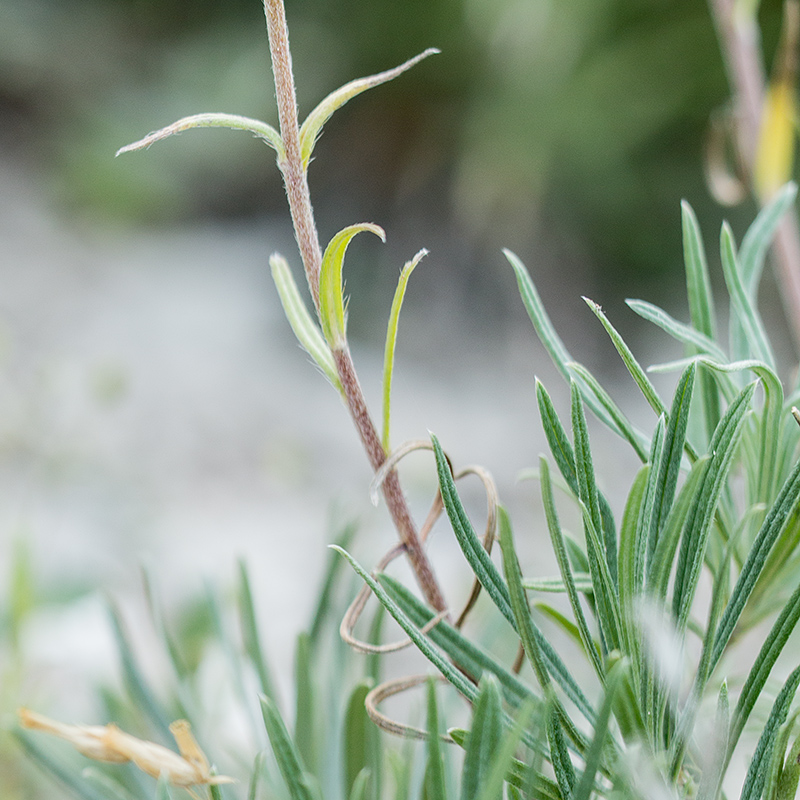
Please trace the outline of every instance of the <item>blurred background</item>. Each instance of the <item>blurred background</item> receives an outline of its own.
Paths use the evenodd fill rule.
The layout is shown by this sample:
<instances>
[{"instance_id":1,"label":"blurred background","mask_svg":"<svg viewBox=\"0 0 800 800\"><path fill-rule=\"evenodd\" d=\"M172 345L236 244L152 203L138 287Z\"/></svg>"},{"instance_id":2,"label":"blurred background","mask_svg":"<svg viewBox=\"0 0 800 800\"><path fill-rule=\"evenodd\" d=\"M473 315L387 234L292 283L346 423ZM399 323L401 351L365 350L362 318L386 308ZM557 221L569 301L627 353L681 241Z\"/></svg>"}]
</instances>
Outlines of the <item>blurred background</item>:
<instances>
[{"instance_id":1,"label":"blurred background","mask_svg":"<svg viewBox=\"0 0 800 800\"><path fill-rule=\"evenodd\" d=\"M138 564L155 562L167 594L179 602L209 574L224 581L240 554L251 559L264 609L289 606L264 633L288 670L291 640L309 608L303 581L316 578L337 518L357 515L367 535L358 552L366 563L391 541L384 517L366 502L369 472L345 413L291 338L268 274L267 255L277 248L299 267L273 152L243 132L191 131L141 152L113 159L117 148L190 113L221 110L277 122L263 13L258 0L0 0L0 492L0 565L11 589L2 617L13 644L3 712L20 702L84 709L93 679L113 682L117 671L98 586L141 605ZM330 120L316 149L309 179L323 243L344 225L371 220L387 229L387 245L360 236L347 255L351 335L368 396L377 410L383 328L400 267L423 246L431 251L411 280L399 333L394 441L435 431L458 463L480 462L493 471L521 529L534 529L537 490L516 477L542 450L533 391L535 373L563 400L567 392L536 344L501 247L511 248L526 262L569 349L598 374L622 378L616 357L579 296L600 302L645 363L677 354L660 336L648 336L621 299L642 296L684 317L679 201L690 200L705 232L712 271L719 275L715 242L724 213L739 235L756 212L752 204L722 212L703 182L703 150L710 119L727 105L728 89L707 4L694 0L286 0L301 113L348 80L390 68L432 45L443 51L394 81L353 100ZM430 463L420 455L407 469L406 487L421 514L434 488ZM760 3L765 50L771 59L780 25L780 3ZM597 432L598 459L612 477L633 466ZM615 398L628 412L652 423L627 383ZM767 277L764 302L774 302L775 290ZM478 516L483 502L477 490L471 501Z\"/></svg>"}]
</instances>

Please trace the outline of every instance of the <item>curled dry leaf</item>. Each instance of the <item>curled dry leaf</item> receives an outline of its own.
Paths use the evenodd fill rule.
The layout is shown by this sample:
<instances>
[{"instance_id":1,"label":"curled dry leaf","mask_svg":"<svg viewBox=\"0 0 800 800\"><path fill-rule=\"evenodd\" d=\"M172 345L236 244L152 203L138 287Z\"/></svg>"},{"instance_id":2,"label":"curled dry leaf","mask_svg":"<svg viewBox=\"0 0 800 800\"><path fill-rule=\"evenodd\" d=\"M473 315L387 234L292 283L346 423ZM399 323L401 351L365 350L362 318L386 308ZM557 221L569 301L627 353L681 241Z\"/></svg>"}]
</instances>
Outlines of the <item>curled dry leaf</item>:
<instances>
[{"instance_id":1,"label":"curled dry leaf","mask_svg":"<svg viewBox=\"0 0 800 800\"><path fill-rule=\"evenodd\" d=\"M76 725L59 722L25 708L20 708L18 714L21 725L26 728L51 734L68 741L82 754L94 760L113 763L131 762L144 772L157 779L163 776L174 786L214 785L235 782L231 777L212 774L210 765L191 732L189 723L185 720L177 720L169 726L178 746L179 754L157 743L143 740L126 733L113 724L101 726Z\"/></svg>"}]
</instances>

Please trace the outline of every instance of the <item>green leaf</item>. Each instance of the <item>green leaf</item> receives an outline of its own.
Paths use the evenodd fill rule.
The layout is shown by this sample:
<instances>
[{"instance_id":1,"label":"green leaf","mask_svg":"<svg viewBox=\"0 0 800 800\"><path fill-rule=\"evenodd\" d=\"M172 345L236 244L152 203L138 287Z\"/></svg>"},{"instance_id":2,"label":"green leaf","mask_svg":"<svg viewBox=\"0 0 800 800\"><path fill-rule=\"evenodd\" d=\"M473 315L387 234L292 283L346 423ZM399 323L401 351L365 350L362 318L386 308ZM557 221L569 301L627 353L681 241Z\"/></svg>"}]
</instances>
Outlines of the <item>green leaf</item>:
<instances>
[{"instance_id":1,"label":"green leaf","mask_svg":"<svg viewBox=\"0 0 800 800\"><path fill-rule=\"evenodd\" d=\"M566 743L562 726L562 714L556 707L552 705L547 721L547 735L550 748L550 759L559 789L563 798L571 798L576 782L576 776Z\"/></svg>"},{"instance_id":2,"label":"green leaf","mask_svg":"<svg viewBox=\"0 0 800 800\"><path fill-rule=\"evenodd\" d=\"M548 668L540 642L543 638L536 627L532 617L526 594L521 581L521 573L513 539L513 535L509 518L504 508L499 505L498 510L499 539L503 556L503 566L509 589L510 599L516 622L516 626L525 653L542 688L560 717L568 736L578 746L584 745L584 738L577 729L553 691Z\"/></svg>"},{"instance_id":3,"label":"green leaf","mask_svg":"<svg viewBox=\"0 0 800 800\"><path fill-rule=\"evenodd\" d=\"M607 319L600 306L587 298L583 298L587 304L606 330L629 372L645 398L657 415L666 414L667 410L657 393L655 388L634 356L630 349L616 330Z\"/></svg>"},{"instance_id":4,"label":"green leaf","mask_svg":"<svg viewBox=\"0 0 800 800\"><path fill-rule=\"evenodd\" d=\"M635 623L635 610L642 594L644 586L643 564L636 556L644 550L639 543L644 537L644 531L639 522L642 515L642 505L645 499L648 480L651 469L647 463L637 473L627 499L620 530L619 573L619 598L624 652L632 658L636 664L640 664L639 651L639 638Z\"/></svg>"},{"instance_id":5,"label":"green leaf","mask_svg":"<svg viewBox=\"0 0 800 800\"><path fill-rule=\"evenodd\" d=\"M675 319L662 309L652 304L642 300L628 299L625 303L638 315L659 327L679 342L691 346L696 352L708 354L719 361L724 361L726 357L724 352L713 339L701 333L694 328L684 324Z\"/></svg>"},{"instance_id":6,"label":"green leaf","mask_svg":"<svg viewBox=\"0 0 800 800\"><path fill-rule=\"evenodd\" d=\"M241 116L222 113L203 113L185 117L163 128L149 134L144 138L119 149L115 155L146 148L156 142L187 130L202 127L222 127L248 131L265 142L276 151L279 162L285 158L285 154L282 140L277 130L265 122Z\"/></svg>"},{"instance_id":7,"label":"green leaf","mask_svg":"<svg viewBox=\"0 0 800 800\"><path fill-rule=\"evenodd\" d=\"M156 800L172 800L172 796L169 787L169 782L166 775L162 774L158 780L156 790Z\"/></svg>"},{"instance_id":8,"label":"green leaf","mask_svg":"<svg viewBox=\"0 0 800 800\"><path fill-rule=\"evenodd\" d=\"M534 704L529 701L519 712L511 730L505 732L492 760L490 769L483 782L482 788L477 800L489 800L501 796L504 782L510 779L509 773L514 761L514 754L522 738L530 723L534 710ZM513 792L513 787L509 784L509 789Z\"/></svg>"},{"instance_id":9,"label":"green leaf","mask_svg":"<svg viewBox=\"0 0 800 800\"><path fill-rule=\"evenodd\" d=\"M516 630L516 624L508 588L478 538L458 496L453 478L446 458L437 438L431 435L437 466L437 471L443 502L458 542L473 572L501 613ZM552 646L534 624L534 636L546 662L549 671L576 705L591 718L592 712L591 707L574 679Z\"/></svg>"},{"instance_id":10,"label":"green leaf","mask_svg":"<svg viewBox=\"0 0 800 800\"><path fill-rule=\"evenodd\" d=\"M255 669L258 676L261 692L277 703L274 684L268 664L263 652L248 573L244 560L239 560L239 584L238 599L244 649Z\"/></svg>"},{"instance_id":11,"label":"green leaf","mask_svg":"<svg viewBox=\"0 0 800 800\"><path fill-rule=\"evenodd\" d=\"M473 710L472 724L466 745L466 754L462 773L461 788L461 800L475 800L481 791L483 784L491 771L494 758L501 745L503 730L501 700L498 684L492 676L484 676L479 685L478 697ZM502 787L489 800L500 800Z\"/></svg>"},{"instance_id":12,"label":"green leaf","mask_svg":"<svg viewBox=\"0 0 800 800\"><path fill-rule=\"evenodd\" d=\"M540 578L523 578L522 583L524 588L529 591L535 591L545 593L563 593L568 592L568 588L563 579L559 577L544 577ZM576 590L581 593L592 594L593 590L591 575L588 573L573 573L573 580Z\"/></svg>"},{"instance_id":13,"label":"green leaf","mask_svg":"<svg viewBox=\"0 0 800 800\"><path fill-rule=\"evenodd\" d=\"M359 564L347 551L336 545L330 545L330 548L339 553L347 560L355 571L369 587L377 599L381 603L409 637L420 651L459 692L472 702L477 698L477 691L474 685L444 657L439 649L433 645L429 637L419 631L412 621L391 598L378 581Z\"/></svg>"},{"instance_id":14,"label":"green leaf","mask_svg":"<svg viewBox=\"0 0 800 800\"><path fill-rule=\"evenodd\" d=\"M615 423L611 429L628 442L642 461L646 461L649 443L643 433L636 429L597 380L583 365L573 362L569 366L575 377L575 381L589 407L593 407L590 401L592 397L585 392L587 387L594 396L596 403L606 411L608 416Z\"/></svg>"},{"instance_id":15,"label":"green leaf","mask_svg":"<svg viewBox=\"0 0 800 800\"><path fill-rule=\"evenodd\" d=\"M682 631L685 627L694 598L718 501L740 439L744 418L750 406L756 383L751 383L745 388L728 408L716 429L710 447L711 456L698 503L692 506L682 540L673 593L673 611L678 630Z\"/></svg>"},{"instance_id":16,"label":"green leaf","mask_svg":"<svg viewBox=\"0 0 800 800\"><path fill-rule=\"evenodd\" d=\"M761 380L765 395L764 407L761 416L761 428L759 436L759 448L757 478L757 502L767 503L771 500L778 471L778 455L781 448L780 430L784 404L784 392L776 371L760 361L754 360L737 361L732 363L721 364L701 356L696 360L716 372L729 373L750 370Z\"/></svg>"},{"instance_id":17,"label":"green leaf","mask_svg":"<svg viewBox=\"0 0 800 800\"><path fill-rule=\"evenodd\" d=\"M472 570L498 609L511 625L515 627L515 620L511 605L508 589L489 555L481 544L459 498L449 464L436 436L431 436L436 462L438 479L443 502L457 540Z\"/></svg>"},{"instance_id":18,"label":"green leaf","mask_svg":"<svg viewBox=\"0 0 800 800\"><path fill-rule=\"evenodd\" d=\"M443 650L450 659L465 673L477 682L486 670L496 676L503 689L506 701L513 706L518 706L528 699L537 699L530 688L515 675L500 664L494 656L463 635L445 620L440 620L427 634L431 641ZM437 614L420 600L402 583L386 573L381 573L376 577L392 599L409 618L417 628L424 628Z\"/></svg>"},{"instance_id":19,"label":"green leaf","mask_svg":"<svg viewBox=\"0 0 800 800\"><path fill-rule=\"evenodd\" d=\"M521 297L538 336L555 365L568 381L571 376L567 365L574 361L552 324L534 284L526 268L518 256L508 249L504 249L503 252L515 272Z\"/></svg>"},{"instance_id":20,"label":"green leaf","mask_svg":"<svg viewBox=\"0 0 800 800\"><path fill-rule=\"evenodd\" d=\"M334 112L358 94L395 78L425 58L440 51L435 48L429 48L422 53L394 68L371 76L354 80L348 83L331 93L316 106L303 123L300 129L300 145L303 167L307 170L310 162L314 147L324 125Z\"/></svg>"},{"instance_id":21,"label":"green leaf","mask_svg":"<svg viewBox=\"0 0 800 800\"><path fill-rule=\"evenodd\" d=\"M584 375L588 374L584 367L581 372L575 368L575 362L555 330L532 280L526 268L519 258L510 250L504 249L504 254L515 271L521 298L531 320L535 331L557 368L567 380L576 380L588 406L600 421L623 438L627 438L627 430L619 427L618 421L606 405L611 401L607 394L601 390L599 395L594 390L600 386L595 379L590 384L584 380ZM638 434L634 432L634 441L638 438ZM612 402L611 407L616 409Z\"/></svg>"},{"instance_id":22,"label":"green leaf","mask_svg":"<svg viewBox=\"0 0 800 800\"><path fill-rule=\"evenodd\" d=\"M718 663L732 635L738 621L762 571L772 548L787 521L798 506L800 498L800 461L785 482L779 494L764 520L741 570L717 629L711 661L711 670Z\"/></svg>"},{"instance_id":23,"label":"green leaf","mask_svg":"<svg viewBox=\"0 0 800 800\"><path fill-rule=\"evenodd\" d=\"M557 515L550 477L549 467L544 457L540 457L540 483L544 510L552 545L566 590L584 649L598 676L604 676L604 670L598 650L588 626L578 595L578 589L568 557L563 533Z\"/></svg>"},{"instance_id":24,"label":"green leaf","mask_svg":"<svg viewBox=\"0 0 800 800\"><path fill-rule=\"evenodd\" d=\"M345 227L331 239L323 254L320 270L319 300L320 304L319 310L320 320L324 337L332 350L340 350L346 346L346 319L342 273L345 254L352 239L360 232L369 231L385 242L385 234L382 228L372 223L363 223Z\"/></svg>"},{"instance_id":25,"label":"green leaf","mask_svg":"<svg viewBox=\"0 0 800 800\"><path fill-rule=\"evenodd\" d=\"M294 742L305 766L312 774L316 774L318 760L317 751L317 734L316 691L313 684L311 663L312 659L311 644L309 634L303 632L298 635L296 646L295 667L296 708Z\"/></svg>"},{"instance_id":26,"label":"green leaf","mask_svg":"<svg viewBox=\"0 0 800 800\"><path fill-rule=\"evenodd\" d=\"M718 697L715 722L711 747L704 747L707 755L698 790L697 800L716 800L719 795L725 768L725 759L728 747L728 742L730 723L730 712L727 683L723 682Z\"/></svg>"},{"instance_id":27,"label":"green leaf","mask_svg":"<svg viewBox=\"0 0 800 800\"><path fill-rule=\"evenodd\" d=\"M739 258L742 280L749 295L754 298L759 284L767 251L771 243L781 218L794 203L797 193L797 185L793 182L789 182L778 191L773 198L760 212L744 236Z\"/></svg>"},{"instance_id":28,"label":"green leaf","mask_svg":"<svg viewBox=\"0 0 800 800\"><path fill-rule=\"evenodd\" d=\"M694 383L696 368L693 364L687 367L680 379L675 391L666 429L656 481L654 485L653 507L647 546L647 562L652 559L660 534L663 529L674 499L685 442Z\"/></svg>"},{"instance_id":29,"label":"green leaf","mask_svg":"<svg viewBox=\"0 0 800 800\"><path fill-rule=\"evenodd\" d=\"M360 775L365 772L369 775L375 789L370 795L376 797L380 797L380 787L379 773L381 764L380 753L379 730L369 717L365 705L366 697L371 688L371 683L361 682L353 690L348 701L344 719L343 754L344 766L343 770L344 788L344 797L351 796Z\"/></svg>"},{"instance_id":30,"label":"green leaf","mask_svg":"<svg viewBox=\"0 0 800 800\"><path fill-rule=\"evenodd\" d=\"M605 688L605 693L594 728L594 735L590 746L585 755L585 767L570 800L589 800L593 790L596 775L601 766L602 757L609 731L609 725L615 693L621 682L624 660L616 663L609 672Z\"/></svg>"},{"instance_id":31,"label":"green leaf","mask_svg":"<svg viewBox=\"0 0 800 800\"><path fill-rule=\"evenodd\" d=\"M711 341L715 341L715 311L708 266L699 226L693 210L687 201L681 201L682 219L683 247L690 315L694 328Z\"/></svg>"},{"instance_id":32,"label":"green leaf","mask_svg":"<svg viewBox=\"0 0 800 800\"><path fill-rule=\"evenodd\" d=\"M278 766L288 789L291 800L317 800L310 786L309 776L305 773L300 754L291 739L284 723L273 701L262 695L260 701L265 725Z\"/></svg>"},{"instance_id":33,"label":"green leaf","mask_svg":"<svg viewBox=\"0 0 800 800\"><path fill-rule=\"evenodd\" d=\"M734 714L731 729L729 752L735 747L753 708L761 693L772 669L800 619L800 587L798 587L782 610L767 636L742 688Z\"/></svg>"},{"instance_id":34,"label":"green leaf","mask_svg":"<svg viewBox=\"0 0 800 800\"><path fill-rule=\"evenodd\" d=\"M312 318L301 297L286 260L277 253L270 256L269 261L273 280L277 289L284 312L296 337L301 345L310 355L332 385L343 395L343 390L331 351L319 328Z\"/></svg>"},{"instance_id":35,"label":"green leaf","mask_svg":"<svg viewBox=\"0 0 800 800\"><path fill-rule=\"evenodd\" d=\"M675 554L677 550L681 532L688 516L698 514L697 508L701 501L701 489L705 484L711 456L704 454L693 466L673 505L651 561L646 581L646 586L649 594L661 601L666 599L670 573L672 569Z\"/></svg>"},{"instance_id":36,"label":"green leaf","mask_svg":"<svg viewBox=\"0 0 800 800\"><path fill-rule=\"evenodd\" d=\"M732 232L728 224L724 222L721 234L721 254L723 271L735 314L731 316L741 325L744 333L743 345L747 348L741 352L734 350L733 357L737 360L753 357L765 363L771 368L775 369L775 359L761 319L752 297L748 294L741 274Z\"/></svg>"},{"instance_id":37,"label":"green leaf","mask_svg":"<svg viewBox=\"0 0 800 800\"><path fill-rule=\"evenodd\" d=\"M141 672L135 658L118 609L114 603L109 600L108 605L112 626L113 633L122 664L124 682L133 704L146 715L157 729L162 737L168 740L171 738L168 716L148 684Z\"/></svg>"},{"instance_id":38,"label":"green leaf","mask_svg":"<svg viewBox=\"0 0 800 800\"><path fill-rule=\"evenodd\" d=\"M538 768L527 765L516 759L512 759L509 770L506 775L509 785L526 792L525 797L534 800L562 800L557 784L549 777L542 774ZM463 748L467 745L468 731L460 728L449 728L447 732L454 742ZM534 748L537 753L542 748Z\"/></svg>"},{"instance_id":39,"label":"green leaf","mask_svg":"<svg viewBox=\"0 0 800 800\"><path fill-rule=\"evenodd\" d=\"M739 800L760 800L766 781L767 773L780 728L786 720L791 705L800 682L800 667L797 667L789 676L774 703L769 717L764 727L750 764L741 795ZM729 761L735 742L731 742L728 754Z\"/></svg>"},{"instance_id":40,"label":"green leaf","mask_svg":"<svg viewBox=\"0 0 800 800\"><path fill-rule=\"evenodd\" d=\"M606 527L600 513L599 495L596 483L587 425L579 392L576 386L573 382L571 394L572 422L574 441L575 463L579 490L578 495L586 510L588 518L598 535L604 537L597 552L593 552L587 539L587 554L596 590L596 598L601 604L609 600L599 590L597 569L601 561L611 583L610 589L614 590L617 579L617 551L616 532ZM618 637L613 637L609 643L615 648L619 646ZM600 622L612 624L612 620L607 619ZM604 634L613 632L603 629ZM593 556L597 558L598 562L593 562Z\"/></svg>"},{"instance_id":41,"label":"green leaf","mask_svg":"<svg viewBox=\"0 0 800 800\"><path fill-rule=\"evenodd\" d=\"M349 795L349 800L365 800L370 782L371 775L368 768L365 768L360 771L353 783L351 791Z\"/></svg>"},{"instance_id":42,"label":"green leaf","mask_svg":"<svg viewBox=\"0 0 800 800\"><path fill-rule=\"evenodd\" d=\"M432 677L427 683L427 727L428 733L427 746L427 761L425 774L427 800L447 800L447 794L445 781L444 766L441 743L438 707L436 695L436 682Z\"/></svg>"},{"instance_id":43,"label":"green leaf","mask_svg":"<svg viewBox=\"0 0 800 800\"><path fill-rule=\"evenodd\" d=\"M21 745L27 756L81 800L108 800L107 795L96 791L93 787L80 777L77 771L54 758L50 752L50 748L46 749L41 747L34 741L34 737L18 728L13 728L13 734L17 742Z\"/></svg>"},{"instance_id":44,"label":"green leaf","mask_svg":"<svg viewBox=\"0 0 800 800\"><path fill-rule=\"evenodd\" d=\"M684 254L688 300L692 325L697 332L711 341L716 342L715 320L716 316L707 262L698 223L693 211L687 202L682 201L682 214ZM715 382L702 368L699 375L700 394L706 435L705 442L710 439L721 416L719 396Z\"/></svg>"},{"instance_id":45,"label":"green leaf","mask_svg":"<svg viewBox=\"0 0 800 800\"><path fill-rule=\"evenodd\" d=\"M384 355L383 378L383 424L382 443L386 453L391 452L390 439L391 399L391 393L395 350L399 317L408 281L412 272L428 251L424 249L418 252L411 261L407 262L401 272L391 308L387 330Z\"/></svg>"}]
</instances>

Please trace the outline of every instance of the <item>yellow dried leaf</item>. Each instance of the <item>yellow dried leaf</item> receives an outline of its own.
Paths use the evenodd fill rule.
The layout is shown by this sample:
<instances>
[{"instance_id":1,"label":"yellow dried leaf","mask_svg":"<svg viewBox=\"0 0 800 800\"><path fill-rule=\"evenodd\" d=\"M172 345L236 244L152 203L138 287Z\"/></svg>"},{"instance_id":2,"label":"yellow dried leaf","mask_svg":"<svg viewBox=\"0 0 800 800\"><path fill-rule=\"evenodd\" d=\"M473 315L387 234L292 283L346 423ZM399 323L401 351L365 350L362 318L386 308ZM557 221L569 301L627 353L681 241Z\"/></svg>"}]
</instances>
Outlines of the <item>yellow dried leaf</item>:
<instances>
[{"instance_id":1,"label":"yellow dried leaf","mask_svg":"<svg viewBox=\"0 0 800 800\"><path fill-rule=\"evenodd\" d=\"M70 725L53 720L24 708L18 710L19 722L26 728L42 731L66 740L82 754L94 760L115 763L132 762L145 773L157 779L165 777L172 786L187 787L198 785L212 785L235 782L231 777L211 774L209 763L191 732L189 723L185 720L176 720L170 727L179 749L179 754L168 748L153 742L143 740L126 733L113 724L102 726Z\"/></svg>"}]
</instances>

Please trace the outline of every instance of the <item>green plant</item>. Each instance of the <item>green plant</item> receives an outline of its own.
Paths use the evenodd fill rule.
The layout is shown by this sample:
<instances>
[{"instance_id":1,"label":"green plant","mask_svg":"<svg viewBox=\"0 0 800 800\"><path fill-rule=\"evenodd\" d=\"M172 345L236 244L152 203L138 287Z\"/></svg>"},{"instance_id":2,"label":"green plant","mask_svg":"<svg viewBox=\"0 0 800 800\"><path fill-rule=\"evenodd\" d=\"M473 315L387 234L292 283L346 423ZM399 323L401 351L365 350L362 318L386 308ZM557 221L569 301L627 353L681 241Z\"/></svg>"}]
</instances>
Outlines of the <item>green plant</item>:
<instances>
[{"instance_id":1,"label":"green plant","mask_svg":"<svg viewBox=\"0 0 800 800\"><path fill-rule=\"evenodd\" d=\"M600 307L587 301L656 417L652 433L637 430L590 371L572 359L548 317L525 265L506 251L534 329L571 388L570 423L563 424L544 385L535 388L542 424L560 480L542 456L538 471L547 529L560 571L556 578L524 575L509 520L486 471L454 469L436 437L390 449L391 388L398 321L407 281L425 252L421 251L403 268L391 312L385 347L382 435L370 416L349 350L342 272L347 245L359 232L384 233L376 224L354 224L337 233L323 251L318 240L306 179L315 141L331 113L360 92L395 77L433 51L427 51L393 70L348 84L327 97L299 125L282 2L265 2L281 130L262 122L220 113L190 116L119 151L138 149L192 127L223 126L248 130L276 150L316 317L310 315L284 258L275 254L269 262L291 328L348 407L373 469L375 494L382 493L400 541L370 573L340 544L335 548L365 583L341 624L346 642L376 657L369 661L369 680L355 685L345 712L344 794L351 798L382 797L383 756L367 714L384 729L427 740L421 793L439 799L452 794L443 756L436 685L423 676L378 683L378 657L402 645L379 645L380 615L365 643L353 631L371 592L443 678L473 707L470 729L450 728L445 737L466 749L459 790L463 799L508 797L541 800L588 800L589 796L715 798L736 788L724 783L753 711L773 693L768 681L800 617L800 501L799 431L788 411L800 396L798 385L786 397L755 299L769 243L796 196L796 186L788 183L766 204L737 249L730 227L722 226L721 262L730 303L729 351L719 344L714 300L699 227L687 203L682 211L690 324L682 323L648 302L630 301L631 309L685 345L686 358L659 368L681 372L670 403L665 402ZM309 693L319 622L298 643L298 703L293 734L285 727L261 648L245 571L240 584L244 655L230 658L246 708L244 665L249 662L260 680L262 717L285 789L278 788L261 754L252 763L249 796L285 791L294 800L339 794L328 779ZM740 797L744 800L791 797L799 778L797 712L790 711L800 680L800 666L786 678L761 729ZM595 475L586 409L630 446L641 462L618 524ZM476 578L475 589L464 611L454 619L423 547L427 534L443 511ZM420 531L412 521L395 468L405 455L420 448L433 451L439 488L431 513ZM482 591L521 648L511 668L460 628ZM379 709L381 701L428 681L426 730L393 721ZM163 731L170 719L138 673L121 628L116 622L129 688L153 728ZM769 618L771 626L733 704L731 657L741 636ZM490 501L486 533L479 539L457 493L456 479L477 473ZM557 480L577 508L583 529L582 542L560 524L555 494ZM384 571L394 558L406 554L423 598ZM412 759L395 760L394 796L407 797L412 775ZM231 640L214 597L208 605L221 644L232 653ZM99 782L109 793L141 795L136 779L119 789L104 772ZM161 629L177 675L185 675L176 646ZM26 748L57 772L47 753L22 733ZM562 607L541 599L531 606L529 593L563 594ZM716 699L713 726L701 731L709 697ZM194 706L178 697L168 710L190 716ZM78 793L88 798L100 796L61 770ZM502 572L490 555L496 535L502 555ZM565 636L583 656L562 655ZM162 775L157 796L169 797L168 776ZM224 796L225 788L211 784L211 796ZM705 575L710 579L710 598L701 591Z\"/></svg>"}]
</instances>

